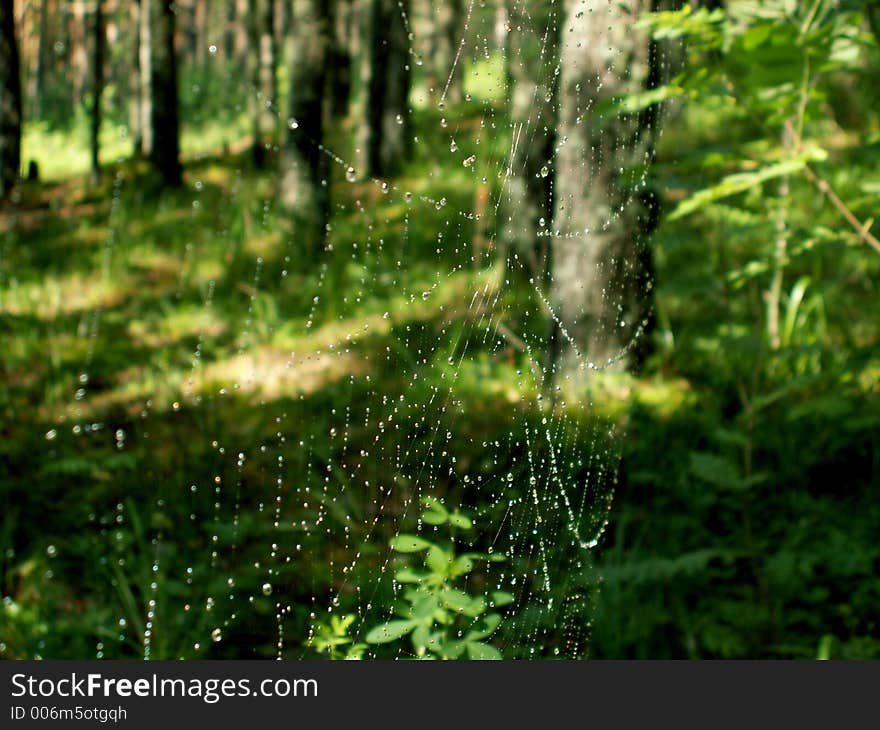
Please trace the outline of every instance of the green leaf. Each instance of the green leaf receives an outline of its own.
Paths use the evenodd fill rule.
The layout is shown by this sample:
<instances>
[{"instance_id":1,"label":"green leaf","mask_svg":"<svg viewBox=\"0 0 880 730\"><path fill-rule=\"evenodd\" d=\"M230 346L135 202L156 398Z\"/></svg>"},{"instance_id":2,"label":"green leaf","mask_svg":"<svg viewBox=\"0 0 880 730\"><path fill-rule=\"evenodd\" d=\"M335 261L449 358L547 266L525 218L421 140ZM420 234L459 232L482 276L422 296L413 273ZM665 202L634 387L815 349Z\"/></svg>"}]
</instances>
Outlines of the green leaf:
<instances>
[{"instance_id":1,"label":"green leaf","mask_svg":"<svg viewBox=\"0 0 880 730\"><path fill-rule=\"evenodd\" d=\"M653 89L616 97L600 105L597 109L600 114L606 111L622 114L635 114L651 106L682 95L686 92L683 87L673 84L666 84Z\"/></svg>"},{"instance_id":2,"label":"green leaf","mask_svg":"<svg viewBox=\"0 0 880 730\"><path fill-rule=\"evenodd\" d=\"M414 620L394 620L373 628L366 636L366 641L371 644L378 644L389 643L398 639L404 636L414 629L419 623Z\"/></svg>"},{"instance_id":3,"label":"green leaf","mask_svg":"<svg viewBox=\"0 0 880 730\"><path fill-rule=\"evenodd\" d=\"M436 573L445 574L452 561L452 555L435 545L430 545L429 551L426 557L426 563L429 568Z\"/></svg>"},{"instance_id":4,"label":"green leaf","mask_svg":"<svg viewBox=\"0 0 880 730\"><path fill-rule=\"evenodd\" d=\"M495 607L500 607L508 605L514 601L514 596L510 593L503 591L494 591L492 594L492 601Z\"/></svg>"},{"instance_id":5,"label":"green leaf","mask_svg":"<svg viewBox=\"0 0 880 730\"><path fill-rule=\"evenodd\" d=\"M494 612L483 617L483 626L468 632L465 638L466 641L476 641L487 637L493 633L501 623L501 615Z\"/></svg>"},{"instance_id":6,"label":"green leaf","mask_svg":"<svg viewBox=\"0 0 880 730\"><path fill-rule=\"evenodd\" d=\"M447 589L441 595L441 600L444 605L454 611L472 617L478 616L486 610L486 605L484 600L480 597L472 597L463 591L456 589Z\"/></svg>"},{"instance_id":7,"label":"green leaf","mask_svg":"<svg viewBox=\"0 0 880 730\"><path fill-rule=\"evenodd\" d=\"M459 513L453 513L448 516L449 523L455 527L467 530L471 529L473 525L472 521L467 517Z\"/></svg>"},{"instance_id":8,"label":"green leaf","mask_svg":"<svg viewBox=\"0 0 880 730\"><path fill-rule=\"evenodd\" d=\"M444 605L457 612L464 613L472 608L473 599L466 592L456 589L448 589L441 594L441 599Z\"/></svg>"},{"instance_id":9,"label":"green leaf","mask_svg":"<svg viewBox=\"0 0 880 730\"><path fill-rule=\"evenodd\" d=\"M405 553L412 553L421 551L432 547L431 543L424 539L414 535L408 535L402 534L391 539L390 544L391 548L398 552Z\"/></svg>"},{"instance_id":10,"label":"green leaf","mask_svg":"<svg viewBox=\"0 0 880 730\"><path fill-rule=\"evenodd\" d=\"M501 660L503 655L493 646L480 642L467 642L467 649L468 657L472 660Z\"/></svg>"},{"instance_id":11,"label":"green leaf","mask_svg":"<svg viewBox=\"0 0 880 730\"><path fill-rule=\"evenodd\" d=\"M728 460L715 454L701 453L691 453L691 472L696 476L709 483L722 488L733 488L741 486L742 478L737 467Z\"/></svg>"},{"instance_id":12,"label":"green leaf","mask_svg":"<svg viewBox=\"0 0 880 730\"><path fill-rule=\"evenodd\" d=\"M438 511L428 510L422 514L422 520L427 523L433 525L439 525L443 524L447 521L448 515L447 513L442 513Z\"/></svg>"},{"instance_id":13,"label":"green leaf","mask_svg":"<svg viewBox=\"0 0 880 730\"><path fill-rule=\"evenodd\" d=\"M786 308L784 321L781 336L782 343L787 346L792 344L798 319L798 315L807 289L811 281L809 277L804 276L799 279L792 288Z\"/></svg>"},{"instance_id":14,"label":"green leaf","mask_svg":"<svg viewBox=\"0 0 880 730\"><path fill-rule=\"evenodd\" d=\"M698 192L681 202L669 216L669 220L676 220L684 217L718 200L743 192L760 185L770 180L800 172L810 160L824 159L827 153L816 148L795 158L767 166L755 171L732 174L725 177L716 185Z\"/></svg>"},{"instance_id":15,"label":"green leaf","mask_svg":"<svg viewBox=\"0 0 880 730\"><path fill-rule=\"evenodd\" d=\"M464 641L450 641L441 647L440 651L443 657L449 659L456 659L464 653L466 646Z\"/></svg>"},{"instance_id":16,"label":"green leaf","mask_svg":"<svg viewBox=\"0 0 880 730\"><path fill-rule=\"evenodd\" d=\"M461 555L454 560L450 570L452 577L456 577L467 574L473 569L474 565L473 560L467 555Z\"/></svg>"},{"instance_id":17,"label":"green leaf","mask_svg":"<svg viewBox=\"0 0 880 730\"><path fill-rule=\"evenodd\" d=\"M766 481L767 476L766 472L759 472L746 477L742 476L737 466L727 459L714 454L702 453L691 453L691 470L694 475L707 482L723 489L744 490Z\"/></svg>"},{"instance_id":18,"label":"green leaf","mask_svg":"<svg viewBox=\"0 0 880 730\"><path fill-rule=\"evenodd\" d=\"M407 567L405 567L396 572L395 577L396 580L401 583L410 583L419 584L423 582L428 578L428 574L423 573L419 573Z\"/></svg>"},{"instance_id":19,"label":"green leaf","mask_svg":"<svg viewBox=\"0 0 880 730\"><path fill-rule=\"evenodd\" d=\"M427 594L422 594L413 601L412 610L413 618L421 620L430 619L439 606L437 598L433 595Z\"/></svg>"},{"instance_id":20,"label":"green leaf","mask_svg":"<svg viewBox=\"0 0 880 730\"><path fill-rule=\"evenodd\" d=\"M440 500L433 497L422 497L421 502L426 509L446 516L448 512Z\"/></svg>"},{"instance_id":21,"label":"green leaf","mask_svg":"<svg viewBox=\"0 0 880 730\"><path fill-rule=\"evenodd\" d=\"M423 654L425 649L428 647L431 640L430 624L419 624L412 633L411 639L417 654Z\"/></svg>"}]
</instances>

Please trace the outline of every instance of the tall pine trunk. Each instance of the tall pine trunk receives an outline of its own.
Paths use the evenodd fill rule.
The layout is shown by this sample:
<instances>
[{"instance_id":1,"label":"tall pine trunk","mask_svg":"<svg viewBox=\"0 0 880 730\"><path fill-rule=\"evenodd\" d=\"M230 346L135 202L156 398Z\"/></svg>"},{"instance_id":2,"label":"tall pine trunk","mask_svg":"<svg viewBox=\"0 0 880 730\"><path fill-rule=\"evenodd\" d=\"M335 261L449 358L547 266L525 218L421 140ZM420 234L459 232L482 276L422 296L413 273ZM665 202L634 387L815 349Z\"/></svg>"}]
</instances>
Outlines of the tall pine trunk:
<instances>
[{"instance_id":1,"label":"tall pine trunk","mask_svg":"<svg viewBox=\"0 0 880 730\"><path fill-rule=\"evenodd\" d=\"M46 90L46 81L48 72L51 66L51 42L49 24L49 0L41 0L39 7L39 17L38 44L36 56L36 65L33 92L33 108L35 118L41 119L43 111L43 100Z\"/></svg>"},{"instance_id":2,"label":"tall pine trunk","mask_svg":"<svg viewBox=\"0 0 880 730\"><path fill-rule=\"evenodd\" d=\"M93 30L92 89L92 102L90 132L91 171L92 180L96 183L100 175L100 164L99 159L100 145L99 140L101 125L101 101L104 84L105 33L103 9L101 0L97 0L95 9Z\"/></svg>"},{"instance_id":3,"label":"tall pine trunk","mask_svg":"<svg viewBox=\"0 0 880 730\"><path fill-rule=\"evenodd\" d=\"M371 0L370 35L370 55L367 109L368 128L367 159L369 174L382 177L397 174L411 154L411 118L409 102L411 75L408 32L406 22L409 16L410 0Z\"/></svg>"},{"instance_id":4,"label":"tall pine trunk","mask_svg":"<svg viewBox=\"0 0 880 730\"><path fill-rule=\"evenodd\" d=\"M512 78L511 99L512 147L502 204L502 224L500 240L503 254L516 254L526 263L530 277L543 287L550 268L553 178L552 174L557 121L559 40L562 17L552 12L531 13L527 19L517 17L511 20L510 42L512 55L510 70Z\"/></svg>"},{"instance_id":5,"label":"tall pine trunk","mask_svg":"<svg viewBox=\"0 0 880 730\"><path fill-rule=\"evenodd\" d=\"M433 74L435 78L437 99L450 104L459 104L463 100L464 74L464 56L459 52L464 31L464 0L447 0L438 4L434 15Z\"/></svg>"},{"instance_id":6,"label":"tall pine trunk","mask_svg":"<svg viewBox=\"0 0 880 730\"><path fill-rule=\"evenodd\" d=\"M557 313L558 372L563 379L579 380L590 367L620 369L634 364L645 341L644 331L651 309L651 259L646 234L655 218L653 203L642 195L646 167L651 162L653 145L651 126L644 116L618 114L602 106L613 97L646 88L650 83L649 42L634 26L646 4L637 0L610 3L605 0L566 0L566 20L562 29L561 74L558 136L560 140L555 177L552 299Z\"/></svg>"},{"instance_id":7,"label":"tall pine trunk","mask_svg":"<svg viewBox=\"0 0 880 730\"><path fill-rule=\"evenodd\" d=\"M352 89L353 59L352 47L353 35L356 31L354 24L354 3L350 0L335 0L331 7L333 32L330 53L328 89L330 114L333 119L342 119L348 113Z\"/></svg>"},{"instance_id":8,"label":"tall pine trunk","mask_svg":"<svg viewBox=\"0 0 880 730\"><path fill-rule=\"evenodd\" d=\"M18 46L16 38L13 3L9 0L0 3L0 201L8 199L16 185L19 177L21 156L22 102Z\"/></svg>"},{"instance_id":9,"label":"tall pine trunk","mask_svg":"<svg viewBox=\"0 0 880 730\"><path fill-rule=\"evenodd\" d=\"M82 103L88 84L88 69L89 65L88 50L88 30L85 15L85 3L71 3L72 11L70 18L70 60L73 79L74 103L78 110Z\"/></svg>"},{"instance_id":10,"label":"tall pine trunk","mask_svg":"<svg viewBox=\"0 0 880 730\"><path fill-rule=\"evenodd\" d=\"M253 136L252 157L255 167L262 168L265 163L265 151L267 142L273 142L275 135L275 101L277 96L275 74L274 0L249 0L248 16L249 28L249 45L247 55L251 88L249 94Z\"/></svg>"},{"instance_id":11,"label":"tall pine trunk","mask_svg":"<svg viewBox=\"0 0 880 730\"><path fill-rule=\"evenodd\" d=\"M152 154L153 146L152 117L152 34L151 5L162 0L137 0L138 28L138 69L139 73L138 104L140 143L140 153L148 159Z\"/></svg>"},{"instance_id":12,"label":"tall pine trunk","mask_svg":"<svg viewBox=\"0 0 880 730\"><path fill-rule=\"evenodd\" d=\"M175 12L173 0L141 0L149 10L151 65L150 83L151 99L151 125L152 147L150 155L151 163L160 176L163 185L174 187L182 183L182 171L179 156L179 135L177 65L174 41L175 33Z\"/></svg>"},{"instance_id":13,"label":"tall pine trunk","mask_svg":"<svg viewBox=\"0 0 880 730\"><path fill-rule=\"evenodd\" d=\"M194 31L195 35L195 63L201 79L205 72L208 55L208 17L207 0L195 0L193 19L195 27Z\"/></svg>"},{"instance_id":14,"label":"tall pine trunk","mask_svg":"<svg viewBox=\"0 0 880 730\"><path fill-rule=\"evenodd\" d=\"M285 143L281 163L280 201L292 224L294 240L304 253L312 253L322 243L329 214L328 159L322 150L324 135L323 105L326 82L326 61L328 53L330 28L329 0L294 0L292 11L292 25L285 56L289 74L290 94Z\"/></svg>"}]
</instances>

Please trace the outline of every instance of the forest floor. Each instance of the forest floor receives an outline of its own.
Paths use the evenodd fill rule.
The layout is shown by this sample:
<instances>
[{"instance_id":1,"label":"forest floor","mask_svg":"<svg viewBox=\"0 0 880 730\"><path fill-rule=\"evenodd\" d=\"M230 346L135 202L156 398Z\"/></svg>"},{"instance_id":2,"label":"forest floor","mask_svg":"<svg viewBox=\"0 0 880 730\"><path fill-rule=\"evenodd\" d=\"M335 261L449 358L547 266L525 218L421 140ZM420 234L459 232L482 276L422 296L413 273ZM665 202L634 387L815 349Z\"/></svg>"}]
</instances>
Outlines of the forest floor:
<instances>
[{"instance_id":1,"label":"forest floor","mask_svg":"<svg viewBox=\"0 0 880 730\"><path fill-rule=\"evenodd\" d=\"M97 187L46 163L48 182L26 186L19 207L5 214L0 229L0 330L3 342L0 439L7 506L0 527L6 545L3 593L23 608L1 637L9 655L88 656L121 614L135 626L139 601L149 594L150 530L178 530L190 513L218 516L208 493L180 501L184 485L248 482L259 486L234 519L241 564L258 560L268 538L257 515L272 498L272 460L281 453L295 469L325 463L328 471L348 469L325 434L366 395L405 393L430 421L435 387L452 377L469 416L455 434L459 467L484 459L485 442L509 439L512 424L537 423L539 384L530 376L518 333L537 328L532 288L503 270L492 255L491 187L464 173L458 157L505 150L505 139L484 141L475 118L461 118L453 129L459 150L447 166L434 152L449 142L426 137L424 154L385 193L378 181L347 182L341 165L334 166L332 224L325 251L298 251L276 206L274 174L252 170L246 142L187 148L185 184L179 191L154 191L140 162L112 164ZM597 656L814 656L824 636L839 637L839 654L871 657L880 651L876 619L879 507L861 487L842 495L823 486L846 468L859 484L871 484L874 455L869 421L853 422L860 392L834 398L795 419L788 408L743 416L736 374L724 375L725 350L707 310L693 306L695 273L709 265L680 266L701 244L672 232L660 237L661 336L683 331L693 344L685 367L669 341L641 375L597 375L587 396L569 407L573 423L609 424L618 436L610 461L622 456L620 482L596 561L577 579L596 587L591 652ZM257 654L274 640L260 623L272 611L267 603L216 651L244 645ZM196 629L169 615L156 655L186 655ZM261 445L277 443L282 420L309 444L308 465L293 443L259 458ZM354 429L343 453L365 452L375 432ZM302 591L314 603L324 599L316 566ZM796 464L806 430L821 455ZM450 364L460 337L471 336L468 356ZM128 637L107 656L137 652L137 640ZM358 505L332 504L341 525ZM260 572L241 569L239 585L258 584ZM87 565L83 560L102 551L121 560ZM258 455L242 467L224 450ZM126 534L111 535L124 503ZM782 454L780 422L794 430ZM181 595L187 583L167 580L169 594ZM64 554L50 564L46 550L63 545ZM182 535L174 548L182 555L193 549ZM429 374L421 382L403 379L415 371ZM144 496L159 484L155 503ZM113 599L95 602L90 590ZM757 464L741 465L744 452Z\"/></svg>"}]
</instances>

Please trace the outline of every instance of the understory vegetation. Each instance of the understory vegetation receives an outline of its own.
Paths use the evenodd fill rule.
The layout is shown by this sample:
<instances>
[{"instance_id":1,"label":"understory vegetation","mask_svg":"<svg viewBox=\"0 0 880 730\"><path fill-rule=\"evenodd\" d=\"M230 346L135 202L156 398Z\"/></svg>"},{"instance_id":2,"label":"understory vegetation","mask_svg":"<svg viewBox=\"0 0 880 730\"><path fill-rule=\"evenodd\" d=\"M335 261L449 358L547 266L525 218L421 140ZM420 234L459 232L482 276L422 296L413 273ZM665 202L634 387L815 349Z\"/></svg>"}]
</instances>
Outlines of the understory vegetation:
<instances>
[{"instance_id":1,"label":"understory vegetation","mask_svg":"<svg viewBox=\"0 0 880 730\"><path fill-rule=\"evenodd\" d=\"M44 180L23 183L20 199L0 214L0 658L456 657L485 658L880 658L880 304L880 254L868 241L880 191L880 121L876 104L880 51L857 2L850 11L808 15L803 8L744 19L709 10L671 12L647 22L658 41L681 44L680 69L652 96L619 101L637 111L663 103L663 131L648 178L662 213L650 243L654 256L651 352L635 372L591 371L587 384L551 393L533 373L547 321L534 283L497 244L504 179L483 160L504 160L513 144L506 92L499 57L466 58L465 96L455 104L415 103L413 157L396 176L350 180L348 160L356 158L356 131L344 122L329 132L331 213L324 247L303 251L278 204L279 177L273 167L254 169L244 106L182 83L184 185L162 189L142 159L128 157L123 119L106 122L103 176L89 182L85 119L25 125L24 160L37 159ZM554 469L565 454L565 485L597 494L575 540L563 518L540 516L533 525L508 522L511 505L533 502L533 474ZM536 552L498 549L504 534L534 530ZM561 627L540 607L567 600ZM542 575L542 560L565 568L564 579ZM423 465L436 472L422 494Z\"/></svg>"}]
</instances>

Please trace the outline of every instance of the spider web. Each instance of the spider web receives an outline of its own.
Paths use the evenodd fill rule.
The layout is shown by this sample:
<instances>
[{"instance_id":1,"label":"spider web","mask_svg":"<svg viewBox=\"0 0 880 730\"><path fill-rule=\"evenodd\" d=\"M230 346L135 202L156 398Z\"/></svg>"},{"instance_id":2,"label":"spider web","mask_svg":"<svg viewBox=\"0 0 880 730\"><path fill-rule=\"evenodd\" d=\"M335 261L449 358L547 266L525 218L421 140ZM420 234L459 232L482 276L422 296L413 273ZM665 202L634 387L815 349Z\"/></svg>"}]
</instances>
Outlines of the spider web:
<instances>
[{"instance_id":1,"label":"spider web","mask_svg":"<svg viewBox=\"0 0 880 730\"><path fill-rule=\"evenodd\" d=\"M512 205L510 179L527 174L523 161L554 163L533 140L551 122L536 103L528 120L511 121L503 46L513 23L502 11L466 1L453 66L468 69L462 103L447 102L455 68L449 68L430 89L425 75L429 18L422 4L406 15L414 80L412 102L419 120L412 165L399 179L362 179L355 158L331 137L320 149L331 161L332 218L324 249L304 268L295 238L273 235L281 213L271 186L254 191L240 170L220 199L212 191L212 164L197 158L187 178L190 210L185 219L158 205L156 220L167 214L181 234L152 253L127 244L134 188L122 170L115 175L100 254L90 259L73 334L86 342L75 383L68 382L46 433L48 461L63 446L129 456L97 503L89 504L84 526L111 613L97 655L124 656L136 646L145 658L208 656L310 657L307 641L333 616L354 616L349 636L359 643L376 626L392 619L407 588L394 578L397 569L420 561L393 551L389 541L405 533L441 541L442 531L420 519L426 497L471 516L474 529L454 533L455 550L501 557L481 562L458 586L491 604L497 590L512 594L496 633L486 639L507 658L587 656L595 589L589 565L611 510L622 438L615 418L594 403L592 386L566 384L550 360L552 320L584 370L602 371L609 363L591 364L565 326L551 295L553 276L539 281L522 251L498 239ZM119 277L139 277L146 268L162 278L161 322L188 317L189 358L166 361L161 328L128 327L156 349L137 371L112 373L101 353L111 346L126 308L102 293ZM560 68L547 43L566 15L559 2L550 2L549 20L538 20L531 3L513 3L522 35L546 57L534 94L552 86ZM33 290L5 270L6 309L62 308L62 301L33 303ZM366 657L412 657L412 646L405 640L366 648ZM218 242L230 252L226 272L210 265L210 256ZM107 396L106 378L115 378L119 399ZM548 219L539 234L549 241L555 235Z\"/></svg>"}]
</instances>

